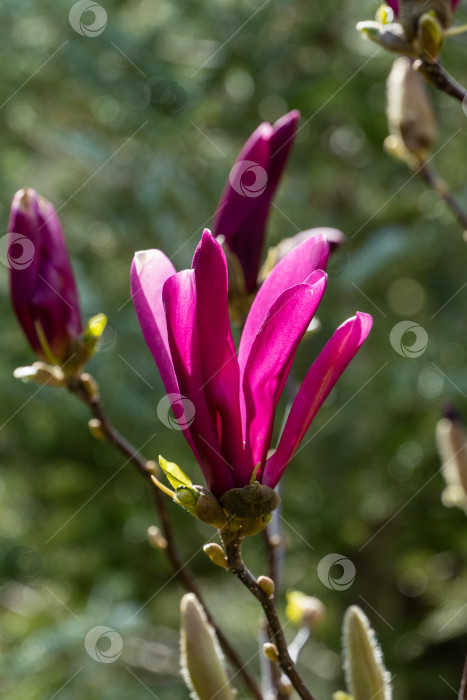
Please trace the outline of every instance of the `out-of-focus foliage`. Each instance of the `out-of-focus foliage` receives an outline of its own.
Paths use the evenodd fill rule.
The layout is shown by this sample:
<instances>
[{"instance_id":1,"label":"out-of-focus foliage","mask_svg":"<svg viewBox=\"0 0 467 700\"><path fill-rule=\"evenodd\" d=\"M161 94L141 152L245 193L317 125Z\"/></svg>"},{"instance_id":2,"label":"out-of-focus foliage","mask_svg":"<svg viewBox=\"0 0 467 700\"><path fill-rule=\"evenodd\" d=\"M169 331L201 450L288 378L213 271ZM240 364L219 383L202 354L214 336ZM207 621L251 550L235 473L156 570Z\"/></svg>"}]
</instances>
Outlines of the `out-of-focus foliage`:
<instances>
[{"instance_id":1,"label":"out-of-focus foliage","mask_svg":"<svg viewBox=\"0 0 467 700\"><path fill-rule=\"evenodd\" d=\"M467 523L464 513L441 506L442 479L434 446L434 428L443 402L449 399L467 414L465 244L449 210L417 178L383 154L385 81L393 57L357 36L356 21L372 18L378 4L370 0L276 1L141 0L102 2L108 17L105 30L88 38L69 26L70 1L5 0L1 6L0 167L2 227L6 229L10 198L19 187L33 186L57 206L77 276L86 318L102 310L110 319L102 350L89 367L101 384L104 402L115 422L149 458L163 453L193 476L200 473L181 434L160 424L155 411L164 389L138 328L129 295L128 272L134 250L160 246L179 268L188 266L203 226L208 226L230 168L242 143L261 120L274 120L292 107L302 110L300 130L270 218L269 243L314 225L341 227L350 240L330 265L330 282L319 314L323 329L300 348L295 372L300 378L335 326L359 309L374 313L375 325L370 338L325 405L283 480L283 524L289 545L283 584L322 598L328 607L326 620L302 654L299 665L318 698L344 686L340 662L340 625L345 607L358 603L376 628L399 700L411 697L437 698L459 684L467 629ZM145 531L156 520L145 485L117 453L88 435L86 409L64 392L20 384L11 378L14 368L33 359L9 308L6 268L0 264L2 331L0 426L0 692L5 700L96 698L114 700L188 697L178 673L178 633L180 588L162 554L148 547ZM169 503L178 539L220 621L255 670L258 665L256 638L257 605L227 574L211 564L200 549L213 532ZM436 164L467 207L466 116L457 102L434 94L439 121ZM121 635L124 649L116 663L99 663L85 652L84 637L96 626L110 627ZM418 358L397 355L389 340L392 327L410 319L428 332L428 347ZM334 590L317 576L318 562L330 552L349 558L357 568L355 582L344 590ZM445 66L461 81L467 82L465 37L449 40L444 51ZM266 572L260 535L245 544L247 562L257 574ZM461 2L456 21L467 21L467 9Z\"/></svg>"}]
</instances>

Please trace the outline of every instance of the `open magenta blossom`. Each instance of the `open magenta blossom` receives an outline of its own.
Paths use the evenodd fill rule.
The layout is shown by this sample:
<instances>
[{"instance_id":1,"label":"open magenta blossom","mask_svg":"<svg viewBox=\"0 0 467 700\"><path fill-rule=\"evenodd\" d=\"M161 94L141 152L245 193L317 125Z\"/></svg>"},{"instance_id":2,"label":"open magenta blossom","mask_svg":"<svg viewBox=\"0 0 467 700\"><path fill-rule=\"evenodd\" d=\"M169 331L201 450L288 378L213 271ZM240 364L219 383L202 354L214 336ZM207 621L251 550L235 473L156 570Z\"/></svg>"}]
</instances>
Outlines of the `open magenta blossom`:
<instances>
[{"instance_id":1,"label":"open magenta blossom","mask_svg":"<svg viewBox=\"0 0 467 700\"><path fill-rule=\"evenodd\" d=\"M131 270L132 297L143 334L157 364L168 395L189 400L193 410L185 418L184 433L202 469L209 489L218 497L230 489L248 485L257 466L256 480L272 488L277 484L320 406L369 333L372 323L370 315L358 313L339 327L310 368L293 404L276 451L268 457L273 431L275 411L299 344L311 321L324 292L327 279L325 272L330 246L324 229L316 229L316 233L295 248L278 263L261 287L252 305L244 327L237 356L230 329L228 309L227 266L222 247L206 229L194 255L192 269L176 272L170 260L160 250L149 250L136 253Z\"/></svg>"},{"instance_id":2,"label":"open magenta blossom","mask_svg":"<svg viewBox=\"0 0 467 700\"><path fill-rule=\"evenodd\" d=\"M230 174L216 211L213 229L214 236L218 237L222 236L227 246L237 257L244 275L247 294L254 292L256 288L266 224L271 201L280 179L295 135L300 114L295 110L284 116L272 125L266 122L260 125L249 138L239 154Z\"/></svg>"},{"instance_id":3,"label":"open magenta blossom","mask_svg":"<svg viewBox=\"0 0 467 700\"><path fill-rule=\"evenodd\" d=\"M59 364L65 361L73 342L82 331L82 324L76 285L58 217L52 204L31 189L23 189L16 193L13 199L8 227L7 248L7 263L10 270L10 285L11 299L16 315L33 350L42 359Z\"/></svg>"}]
</instances>

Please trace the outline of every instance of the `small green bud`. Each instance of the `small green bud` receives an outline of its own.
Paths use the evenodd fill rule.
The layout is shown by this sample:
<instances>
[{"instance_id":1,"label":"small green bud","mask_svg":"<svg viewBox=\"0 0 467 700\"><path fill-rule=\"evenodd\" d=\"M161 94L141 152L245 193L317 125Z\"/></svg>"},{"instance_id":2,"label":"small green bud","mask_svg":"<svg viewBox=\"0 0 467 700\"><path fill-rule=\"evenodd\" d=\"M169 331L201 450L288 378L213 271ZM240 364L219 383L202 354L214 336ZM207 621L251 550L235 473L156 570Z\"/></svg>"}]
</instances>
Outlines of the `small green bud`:
<instances>
[{"instance_id":1,"label":"small green bud","mask_svg":"<svg viewBox=\"0 0 467 700\"><path fill-rule=\"evenodd\" d=\"M277 647L273 643L267 642L263 644L263 651L265 655L268 660L274 663L279 663L279 655Z\"/></svg>"},{"instance_id":2,"label":"small green bud","mask_svg":"<svg viewBox=\"0 0 467 700\"><path fill-rule=\"evenodd\" d=\"M59 366L51 365L41 362L37 362L30 366L16 368L13 373L14 377L26 383L32 382L53 387L63 387L65 384L65 375Z\"/></svg>"},{"instance_id":3,"label":"small green bud","mask_svg":"<svg viewBox=\"0 0 467 700\"><path fill-rule=\"evenodd\" d=\"M188 509L194 508L196 505L199 498L199 495L194 487L180 486L176 490L174 500L182 506Z\"/></svg>"},{"instance_id":4,"label":"small green bud","mask_svg":"<svg viewBox=\"0 0 467 700\"><path fill-rule=\"evenodd\" d=\"M274 598L275 587L275 583L270 577L266 576L258 576L257 582L259 586L266 594L270 598Z\"/></svg>"},{"instance_id":5,"label":"small green bud","mask_svg":"<svg viewBox=\"0 0 467 700\"><path fill-rule=\"evenodd\" d=\"M221 546L215 543L209 543L203 546L203 550L212 562L216 565L222 568L228 568L228 563L223 550Z\"/></svg>"},{"instance_id":6,"label":"small green bud","mask_svg":"<svg viewBox=\"0 0 467 700\"><path fill-rule=\"evenodd\" d=\"M438 58L443 45L444 38L443 29L437 18L430 12L422 15L418 22L417 39L420 52L420 56L430 62L435 62Z\"/></svg>"},{"instance_id":7,"label":"small green bud","mask_svg":"<svg viewBox=\"0 0 467 700\"><path fill-rule=\"evenodd\" d=\"M358 606L352 606L345 612L343 630L344 664L348 689L353 696L355 700L390 700L392 693L389 675L383 664L382 653L373 631L370 627L367 617Z\"/></svg>"},{"instance_id":8,"label":"small green bud","mask_svg":"<svg viewBox=\"0 0 467 700\"><path fill-rule=\"evenodd\" d=\"M88 421L88 427L92 436L97 439L101 441L106 441L107 438L103 430L101 421L97 418L93 418Z\"/></svg>"},{"instance_id":9,"label":"small green bud","mask_svg":"<svg viewBox=\"0 0 467 700\"><path fill-rule=\"evenodd\" d=\"M199 496L196 506L195 511L196 516L202 521L215 527L220 529L226 525L227 521L225 514L217 498L207 489L201 486L196 486Z\"/></svg>"},{"instance_id":10,"label":"small green bud","mask_svg":"<svg viewBox=\"0 0 467 700\"><path fill-rule=\"evenodd\" d=\"M181 656L182 672L186 683L193 694L193 698L200 700L234 700L234 695L224 666L222 654L218 644L214 630L208 622L204 610L193 593L189 593L183 596L181 603Z\"/></svg>"}]
</instances>

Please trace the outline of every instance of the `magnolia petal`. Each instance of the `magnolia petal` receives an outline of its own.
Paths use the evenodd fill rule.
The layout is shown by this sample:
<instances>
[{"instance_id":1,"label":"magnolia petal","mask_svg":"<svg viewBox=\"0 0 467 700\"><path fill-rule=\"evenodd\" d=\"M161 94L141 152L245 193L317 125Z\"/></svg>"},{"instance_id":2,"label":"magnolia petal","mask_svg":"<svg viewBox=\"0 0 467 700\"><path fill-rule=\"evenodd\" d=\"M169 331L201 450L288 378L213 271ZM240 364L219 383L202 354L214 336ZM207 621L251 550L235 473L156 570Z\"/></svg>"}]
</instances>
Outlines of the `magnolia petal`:
<instances>
[{"instance_id":1,"label":"magnolia petal","mask_svg":"<svg viewBox=\"0 0 467 700\"><path fill-rule=\"evenodd\" d=\"M164 253L159 250L154 249L136 252L132 263L130 275L131 295L141 329L146 342L153 356L158 368L166 390L169 394L178 392L178 386L170 353L162 294L163 286L167 279L176 273L174 266Z\"/></svg>"},{"instance_id":2,"label":"magnolia petal","mask_svg":"<svg viewBox=\"0 0 467 700\"><path fill-rule=\"evenodd\" d=\"M253 342L271 306L284 291L289 288L305 281L308 276L317 269L325 270L329 254L330 246L325 234L322 234L320 229L316 229L316 235L309 238L295 248L275 266L262 285L253 303L247 318L243 331L238 354L241 371L245 368Z\"/></svg>"},{"instance_id":3,"label":"magnolia petal","mask_svg":"<svg viewBox=\"0 0 467 700\"><path fill-rule=\"evenodd\" d=\"M181 395L192 403L192 411L183 433L190 434L197 451L198 460L205 476L208 487L216 496L235 486L232 467L222 455L215 418L211 413L205 394L197 322L196 280L194 270L185 270L168 278L164 285L162 294L166 315L169 345Z\"/></svg>"},{"instance_id":4,"label":"magnolia petal","mask_svg":"<svg viewBox=\"0 0 467 700\"><path fill-rule=\"evenodd\" d=\"M358 312L356 316L344 322L335 332L311 367L302 384L293 404L276 451L266 463L263 476L262 483L272 488L277 484L290 460L293 456L319 408L331 390L366 338L372 326L372 318L367 314Z\"/></svg>"},{"instance_id":5,"label":"magnolia petal","mask_svg":"<svg viewBox=\"0 0 467 700\"><path fill-rule=\"evenodd\" d=\"M196 285L197 322L203 379L203 387L214 422L218 424L219 440L222 453L230 464L235 465L236 470L243 462L244 456L239 394L240 374L231 332L228 310L228 288L226 259L220 244L215 240L209 231L205 230L194 256L193 263Z\"/></svg>"},{"instance_id":6,"label":"magnolia petal","mask_svg":"<svg viewBox=\"0 0 467 700\"><path fill-rule=\"evenodd\" d=\"M309 325L323 296L327 280L326 274L321 271L316 271L309 276L307 282L287 289L272 305L262 326L254 339L243 376L243 389L245 397L247 438L250 442L252 453L252 464L264 463L273 432L275 410L283 389L299 344ZM257 477L261 482L261 471Z\"/></svg>"}]
</instances>

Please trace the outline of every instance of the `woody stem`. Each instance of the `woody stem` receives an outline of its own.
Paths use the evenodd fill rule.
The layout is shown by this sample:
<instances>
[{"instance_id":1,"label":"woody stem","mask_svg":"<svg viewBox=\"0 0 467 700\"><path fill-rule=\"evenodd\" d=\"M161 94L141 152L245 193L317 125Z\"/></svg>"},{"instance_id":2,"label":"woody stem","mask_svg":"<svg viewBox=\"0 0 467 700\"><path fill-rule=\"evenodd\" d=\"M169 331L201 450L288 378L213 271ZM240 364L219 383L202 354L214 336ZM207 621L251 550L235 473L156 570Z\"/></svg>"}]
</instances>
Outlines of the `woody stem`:
<instances>
[{"instance_id":1,"label":"woody stem","mask_svg":"<svg viewBox=\"0 0 467 700\"><path fill-rule=\"evenodd\" d=\"M228 570L236 576L261 604L269 626L272 640L277 649L280 667L291 683L302 700L314 700L313 696L307 688L296 667L289 653L285 636L277 612L273 596L269 597L265 591L260 587L256 579L244 564L241 554L241 549L243 538L236 536L232 537L227 533L220 530L220 534L228 564Z\"/></svg>"},{"instance_id":2,"label":"woody stem","mask_svg":"<svg viewBox=\"0 0 467 700\"><path fill-rule=\"evenodd\" d=\"M250 689L252 696L258 700L262 700L262 695L256 681L247 669L238 654L217 624L186 562L184 562L177 548L164 498L162 494L152 481L151 476L154 472L154 467L144 457L113 425L105 412L98 394L91 395L81 377L75 376L68 379L67 389L85 403L94 418L99 420L101 429L106 441L113 445L137 470L146 480L150 488L160 520L161 528L167 543L165 551L177 575L187 590L195 594L204 609L209 622L215 630L218 640L226 655L242 677L246 685Z\"/></svg>"}]
</instances>

